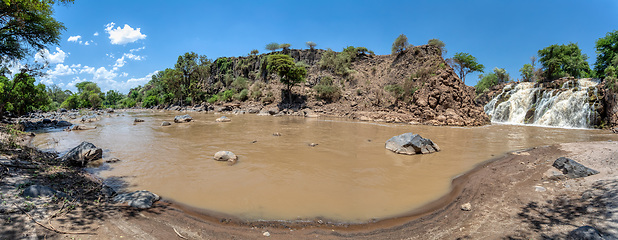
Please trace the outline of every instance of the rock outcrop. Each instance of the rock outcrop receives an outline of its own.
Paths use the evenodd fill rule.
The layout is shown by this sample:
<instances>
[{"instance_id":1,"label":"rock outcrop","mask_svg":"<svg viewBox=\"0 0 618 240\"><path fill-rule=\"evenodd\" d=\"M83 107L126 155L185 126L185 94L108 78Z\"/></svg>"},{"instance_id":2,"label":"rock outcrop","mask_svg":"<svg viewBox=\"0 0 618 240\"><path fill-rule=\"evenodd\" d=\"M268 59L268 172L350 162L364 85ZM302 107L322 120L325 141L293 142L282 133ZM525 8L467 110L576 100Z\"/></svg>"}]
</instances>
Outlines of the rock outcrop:
<instances>
[{"instance_id":1,"label":"rock outcrop","mask_svg":"<svg viewBox=\"0 0 618 240\"><path fill-rule=\"evenodd\" d=\"M235 154L229 151L220 151L214 154L214 160L221 161L227 161L231 164L237 163L236 162L238 158Z\"/></svg>"},{"instance_id":2,"label":"rock outcrop","mask_svg":"<svg viewBox=\"0 0 618 240\"><path fill-rule=\"evenodd\" d=\"M75 147L66 153L61 159L61 161L65 162L69 165L75 166L82 167L86 166L88 162L100 159L102 156L102 148L97 148L94 144L87 142L82 142L81 144Z\"/></svg>"},{"instance_id":3,"label":"rock outcrop","mask_svg":"<svg viewBox=\"0 0 618 240\"><path fill-rule=\"evenodd\" d=\"M440 148L432 140L424 138L417 134L410 133L406 133L401 135L395 136L385 142L385 148L390 150L396 153L412 155L417 154L425 154L432 153L440 151Z\"/></svg>"}]
</instances>

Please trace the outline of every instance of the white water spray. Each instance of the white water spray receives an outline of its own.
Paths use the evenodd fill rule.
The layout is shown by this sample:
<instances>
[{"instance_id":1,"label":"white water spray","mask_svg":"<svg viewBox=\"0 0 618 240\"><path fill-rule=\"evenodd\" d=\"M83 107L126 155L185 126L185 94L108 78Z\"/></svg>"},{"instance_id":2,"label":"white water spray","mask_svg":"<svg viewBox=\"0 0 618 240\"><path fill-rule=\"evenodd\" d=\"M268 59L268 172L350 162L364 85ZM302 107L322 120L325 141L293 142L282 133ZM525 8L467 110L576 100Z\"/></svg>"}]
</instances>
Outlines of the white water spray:
<instances>
[{"instance_id":1,"label":"white water spray","mask_svg":"<svg viewBox=\"0 0 618 240\"><path fill-rule=\"evenodd\" d=\"M596 86L599 82L589 79L568 80L560 89L544 89L539 87L535 87L535 83L526 82L507 85L501 93L484 106L484 110L491 118L492 122L520 124L530 124L548 126L576 128L587 128L591 126L591 120L595 117L594 104L589 104L589 91L593 94L597 94Z\"/></svg>"}]
</instances>

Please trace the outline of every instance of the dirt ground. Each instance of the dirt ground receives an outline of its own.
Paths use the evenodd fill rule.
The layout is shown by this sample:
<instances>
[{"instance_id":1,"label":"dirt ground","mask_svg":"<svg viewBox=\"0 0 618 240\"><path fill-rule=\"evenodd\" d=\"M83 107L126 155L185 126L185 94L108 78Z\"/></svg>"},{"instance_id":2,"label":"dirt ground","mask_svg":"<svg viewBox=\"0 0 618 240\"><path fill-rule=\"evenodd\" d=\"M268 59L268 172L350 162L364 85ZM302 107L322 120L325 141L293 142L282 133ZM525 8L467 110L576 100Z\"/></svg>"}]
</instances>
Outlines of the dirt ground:
<instances>
[{"instance_id":1,"label":"dirt ground","mask_svg":"<svg viewBox=\"0 0 618 240\"><path fill-rule=\"evenodd\" d=\"M75 189L70 202L53 199L25 199L19 196L19 189L27 182L31 183L49 179L49 169L54 169L56 176L59 171L70 171L50 167L39 158L21 159L25 156L16 152L4 151L0 155L0 168L2 197L0 207L0 239L558 239L565 238L568 232L580 226L589 225L608 235L618 236L618 217L614 214L618 208L618 178L616 174L618 158L618 142L589 142L540 147L526 151L514 152L485 163L470 172L455 179L452 193L408 216L360 225L335 225L318 220L304 223L274 222L258 222L248 223L222 216L217 216L164 200L157 202L152 209L138 210L111 202L92 192ZM601 172L596 175L578 179L550 178L553 161L563 155ZM97 182L74 171L72 181L93 188L85 182ZM39 167L46 166L44 171L33 170L23 166ZM463 211L461 205L470 203L471 211ZM18 165L16 161L22 161L23 165Z\"/></svg>"}]
</instances>

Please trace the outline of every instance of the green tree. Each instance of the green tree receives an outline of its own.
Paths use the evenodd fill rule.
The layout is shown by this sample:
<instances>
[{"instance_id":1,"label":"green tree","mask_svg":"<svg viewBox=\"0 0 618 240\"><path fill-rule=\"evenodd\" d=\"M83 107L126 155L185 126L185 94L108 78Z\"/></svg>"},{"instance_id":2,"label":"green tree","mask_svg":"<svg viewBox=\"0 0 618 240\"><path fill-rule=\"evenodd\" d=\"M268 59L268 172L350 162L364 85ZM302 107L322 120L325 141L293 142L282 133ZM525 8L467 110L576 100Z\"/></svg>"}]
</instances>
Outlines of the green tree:
<instances>
[{"instance_id":1,"label":"green tree","mask_svg":"<svg viewBox=\"0 0 618 240\"><path fill-rule=\"evenodd\" d=\"M259 54L259 50L255 49L253 49L252 51L251 49L250 55L254 56L258 54Z\"/></svg>"},{"instance_id":2,"label":"green tree","mask_svg":"<svg viewBox=\"0 0 618 240\"><path fill-rule=\"evenodd\" d=\"M395 39L395 40L392 45L391 52L392 50L392 54L400 53L408 48L410 48L413 46L408 43L408 39L406 35L402 34Z\"/></svg>"},{"instance_id":3,"label":"green tree","mask_svg":"<svg viewBox=\"0 0 618 240\"><path fill-rule=\"evenodd\" d=\"M602 78L606 76L604 71L607 67L611 66L618 67L618 30L616 30L607 33L605 37L598 39L595 44L597 56L596 62L594 64L594 69L598 77Z\"/></svg>"},{"instance_id":4,"label":"green tree","mask_svg":"<svg viewBox=\"0 0 618 240\"><path fill-rule=\"evenodd\" d=\"M55 85L48 86L46 90L49 97L52 102L61 103L63 102L72 94L70 90L63 90L58 86L54 84Z\"/></svg>"},{"instance_id":5,"label":"green tree","mask_svg":"<svg viewBox=\"0 0 618 240\"><path fill-rule=\"evenodd\" d=\"M317 44L311 41L309 41L305 43L307 47L311 48L310 49L310 50L314 50L317 45Z\"/></svg>"},{"instance_id":6,"label":"green tree","mask_svg":"<svg viewBox=\"0 0 618 240\"><path fill-rule=\"evenodd\" d=\"M534 74L534 69L532 65L530 64L524 64L522 68L518 71L521 73L522 80L525 82L529 82L533 80Z\"/></svg>"},{"instance_id":7,"label":"green tree","mask_svg":"<svg viewBox=\"0 0 618 240\"><path fill-rule=\"evenodd\" d=\"M280 49L280 44L279 44L275 42L270 42L272 43L267 44L265 48L265 49L269 50L273 52L279 49Z\"/></svg>"},{"instance_id":8,"label":"green tree","mask_svg":"<svg viewBox=\"0 0 618 240\"><path fill-rule=\"evenodd\" d=\"M431 39L428 41L428 45L434 46L440 49L441 54L442 56L446 55L447 51L445 47L445 43L442 41L438 39Z\"/></svg>"},{"instance_id":9,"label":"green tree","mask_svg":"<svg viewBox=\"0 0 618 240\"><path fill-rule=\"evenodd\" d=\"M484 72L484 65L478 63L475 57L467 53L457 52L451 60L452 66L458 74L463 83L465 84L465 78L469 73L476 72Z\"/></svg>"},{"instance_id":10,"label":"green tree","mask_svg":"<svg viewBox=\"0 0 618 240\"><path fill-rule=\"evenodd\" d=\"M181 104L187 103L194 104L200 97L200 85L203 85L204 83L210 75L210 60L205 56L200 56L193 52L192 52L179 56L175 68L180 74L182 80L180 80L178 85L180 93L180 99Z\"/></svg>"},{"instance_id":11,"label":"green tree","mask_svg":"<svg viewBox=\"0 0 618 240\"><path fill-rule=\"evenodd\" d=\"M22 72L15 75L13 79L9 80L5 76L0 76L0 117L1 119L5 110L21 115L27 112L45 107L51 102L47 94L45 85L41 84L35 85L35 79L23 70Z\"/></svg>"},{"instance_id":12,"label":"green tree","mask_svg":"<svg viewBox=\"0 0 618 240\"><path fill-rule=\"evenodd\" d=\"M290 104L292 100L291 95L291 90L294 85L299 83L303 81L308 71L303 67L295 65L293 58L288 55L282 54L276 54L268 56L268 63L267 68L269 72L276 72L279 76L281 82L287 86L287 88Z\"/></svg>"},{"instance_id":13,"label":"green tree","mask_svg":"<svg viewBox=\"0 0 618 240\"><path fill-rule=\"evenodd\" d=\"M78 97L79 101L78 108L100 108L103 100L101 96L102 94L100 87L96 83L88 81L84 81L76 84L75 86L78 90Z\"/></svg>"},{"instance_id":14,"label":"green tree","mask_svg":"<svg viewBox=\"0 0 618 240\"><path fill-rule=\"evenodd\" d=\"M22 59L32 53L51 45L55 45L59 44L61 31L65 30L65 26L60 22L53 18L53 11L52 7L56 1L50 0L4 0L0 2L0 34L0 55L6 60L12 61ZM71 0L62 0L58 2L65 4L73 1Z\"/></svg>"},{"instance_id":15,"label":"green tree","mask_svg":"<svg viewBox=\"0 0 618 240\"><path fill-rule=\"evenodd\" d=\"M483 93L485 90L490 88L496 85L509 82L511 79L509 75L506 71L505 69L501 68L495 67L492 72L489 73L485 75L481 74L479 75L479 79L480 79L475 86L476 92L478 94Z\"/></svg>"},{"instance_id":16,"label":"green tree","mask_svg":"<svg viewBox=\"0 0 618 240\"><path fill-rule=\"evenodd\" d=\"M124 98L123 94L115 90L108 90L106 94L105 95L105 99L104 104L105 106L114 107Z\"/></svg>"},{"instance_id":17,"label":"green tree","mask_svg":"<svg viewBox=\"0 0 618 240\"><path fill-rule=\"evenodd\" d=\"M279 48L283 49L283 51L287 52L291 46L291 44L287 43L282 43L284 44L280 44L279 47Z\"/></svg>"},{"instance_id":18,"label":"green tree","mask_svg":"<svg viewBox=\"0 0 618 240\"><path fill-rule=\"evenodd\" d=\"M589 76L590 70L587 60L587 54L582 54L577 44L571 43L567 45L552 45L543 49L538 51L539 61L541 63L544 73L544 77L548 80L552 80L568 76L579 78Z\"/></svg>"}]
</instances>

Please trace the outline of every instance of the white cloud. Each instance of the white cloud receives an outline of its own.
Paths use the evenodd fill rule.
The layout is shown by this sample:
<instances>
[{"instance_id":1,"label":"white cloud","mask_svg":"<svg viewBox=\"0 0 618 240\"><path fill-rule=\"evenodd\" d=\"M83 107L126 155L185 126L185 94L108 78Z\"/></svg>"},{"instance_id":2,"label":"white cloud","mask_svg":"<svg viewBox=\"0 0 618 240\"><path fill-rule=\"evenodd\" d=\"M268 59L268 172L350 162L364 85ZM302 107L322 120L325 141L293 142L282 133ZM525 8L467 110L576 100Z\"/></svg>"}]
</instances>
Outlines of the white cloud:
<instances>
[{"instance_id":1,"label":"white cloud","mask_svg":"<svg viewBox=\"0 0 618 240\"><path fill-rule=\"evenodd\" d=\"M126 63L125 57L126 58L137 61L143 60L143 57L138 55L135 55L131 53L124 53L122 57L117 59L113 67L114 67L114 70L118 70L116 69L123 67Z\"/></svg>"},{"instance_id":2,"label":"white cloud","mask_svg":"<svg viewBox=\"0 0 618 240\"><path fill-rule=\"evenodd\" d=\"M76 84L87 80L77 77L75 77L72 82L68 83L67 86L70 87L75 87Z\"/></svg>"},{"instance_id":3,"label":"white cloud","mask_svg":"<svg viewBox=\"0 0 618 240\"><path fill-rule=\"evenodd\" d=\"M142 50L145 49L145 46L142 47L134 49L131 49L130 52L131 53L137 52Z\"/></svg>"},{"instance_id":4,"label":"white cloud","mask_svg":"<svg viewBox=\"0 0 618 240\"><path fill-rule=\"evenodd\" d=\"M54 78L57 76L63 76L75 74L76 72L74 69L67 65L61 64L57 64L54 69L49 69L47 72L49 78Z\"/></svg>"},{"instance_id":5,"label":"white cloud","mask_svg":"<svg viewBox=\"0 0 618 240\"><path fill-rule=\"evenodd\" d=\"M128 73L124 72L119 75L122 77L127 77L128 75Z\"/></svg>"},{"instance_id":6,"label":"white cloud","mask_svg":"<svg viewBox=\"0 0 618 240\"><path fill-rule=\"evenodd\" d=\"M75 36L70 36L68 39L69 42L78 42L81 38L81 36L79 35Z\"/></svg>"},{"instance_id":7,"label":"white cloud","mask_svg":"<svg viewBox=\"0 0 618 240\"><path fill-rule=\"evenodd\" d=\"M91 42L87 41L83 44L87 46L91 44L89 43Z\"/></svg>"},{"instance_id":8,"label":"white cloud","mask_svg":"<svg viewBox=\"0 0 618 240\"><path fill-rule=\"evenodd\" d=\"M51 64L62 63L63 63L65 59L68 55L58 47L56 47L56 53L50 53L49 50L45 49L41 49L40 51L35 54L35 61L40 62L47 62Z\"/></svg>"},{"instance_id":9,"label":"white cloud","mask_svg":"<svg viewBox=\"0 0 618 240\"><path fill-rule=\"evenodd\" d=\"M151 73L146 75L145 77L139 78L132 78L128 80L127 81L127 85L130 85L131 87L135 87L141 84L144 84L151 80L153 75L157 74L158 72L159 71L155 71Z\"/></svg>"},{"instance_id":10,"label":"white cloud","mask_svg":"<svg viewBox=\"0 0 618 240\"><path fill-rule=\"evenodd\" d=\"M138 40L145 39L146 35L141 33L141 28L135 28L135 29L131 27L126 23L123 28L118 27L114 30L115 23L111 22L105 26L105 30L109 35L110 42L113 44L125 44L134 42Z\"/></svg>"},{"instance_id":11,"label":"white cloud","mask_svg":"<svg viewBox=\"0 0 618 240\"><path fill-rule=\"evenodd\" d=\"M95 69L94 67L84 66L79 72L80 74L83 73L93 74L95 73Z\"/></svg>"},{"instance_id":12,"label":"white cloud","mask_svg":"<svg viewBox=\"0 0 618 240\"><path fill-rule=\"evenodd\" d=\"M99 32L96 32L92 35L95 36L99 36Z\"/></svg>"},{"instance_id":13,"label":"white cloud","mask_svg":"<svg viewBox=\"0 0 618 240\"><path fill-rule=\"evenodd\" d=\"M113 71L115 70L108 70L104 67L99 67L93 74L93 79L96 81L100 81L113 80L118 74Z\"/></svg>"}]
</instances>

